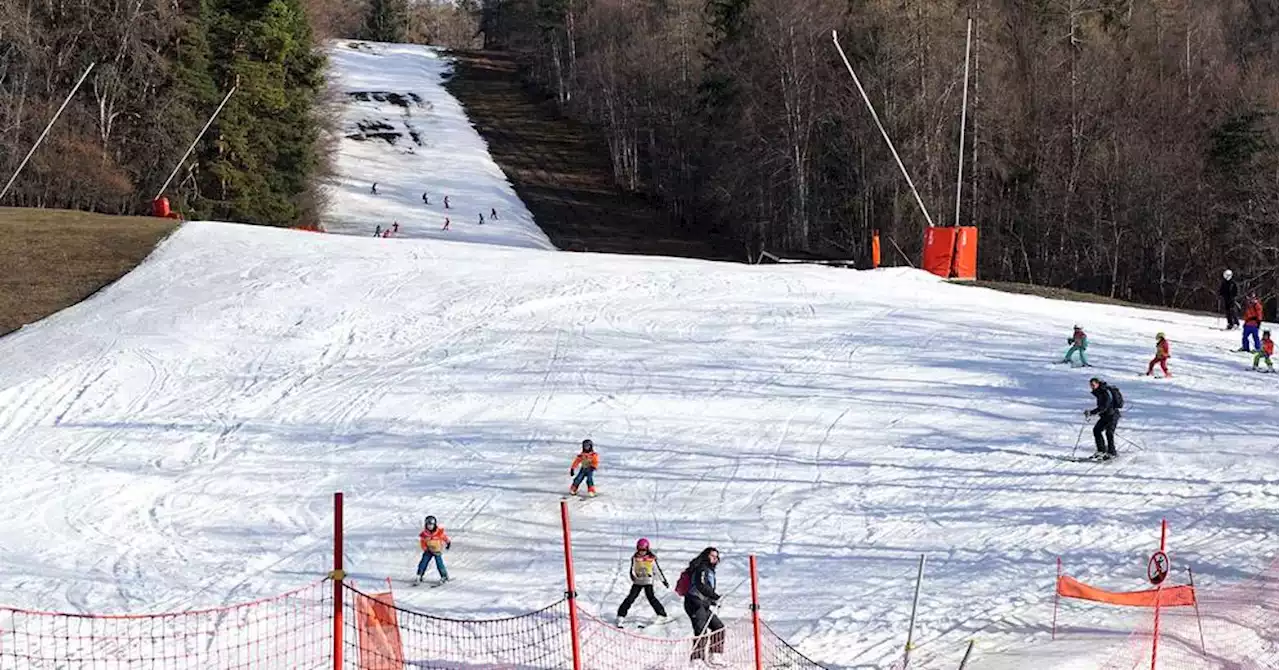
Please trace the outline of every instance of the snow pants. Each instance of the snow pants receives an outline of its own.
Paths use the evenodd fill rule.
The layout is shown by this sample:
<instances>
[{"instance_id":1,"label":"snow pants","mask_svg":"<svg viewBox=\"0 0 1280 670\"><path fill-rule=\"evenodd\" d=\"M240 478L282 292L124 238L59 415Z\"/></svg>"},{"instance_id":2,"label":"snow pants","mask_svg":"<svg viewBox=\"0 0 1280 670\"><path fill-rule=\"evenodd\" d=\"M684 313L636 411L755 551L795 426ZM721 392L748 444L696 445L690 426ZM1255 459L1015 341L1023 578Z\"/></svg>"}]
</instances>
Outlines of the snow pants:
<instances>
[{"instance_id":1,"label":"snow pants","mask_svg":"<svg viewBox=\"0 0 1280 670\"><path fill-rule=\"evenodd\" d=\"M1223 299L1224 313L1227 323L1227 329L1229 330L1239 326L1239 321L1237 315L1235 302Z\"/></svg>"},{"instance_id":2,"label":"snow pants","mask_svg":"<svg viewBox=\"0 0 1280 670\"><path fill-rule=\"evenodd\" d=\"M652 584L645 585L633 584L629 593L617 610L617 616L620 618L626 616L630 608L642 591L656 614L663 617L667 616L665 609L662 604L655 595L654 588Z\"/></svg>"},{"instance_id":3,"label":"snow pants","mask_svg":"<svg viewBox=\"0 0 1280 670\"><path fill-rule=\"evenodd\" d=\"M716 654L722 654L724 650L724 625L715 614L711 612L710 605L693 598L685 598L684 603L685 612L690 618L696 638L690 660L704 659L707 653Z\"/></svg>"},{"instance_id":4,"label":"snow pants","mask_svg":"<svg viewBox=\"0 0 1280 670\"><path fill-rule=\"evenodd\" d=\"M1243 328L1242 333L1242 344L1241 349L1245 351L1249 351L1249 341L1252 337L1253 347L1254 350L1260 350L1261 346L1259 336L1259 325L1246 323Z\"/></svg>"},{"instance_id":5,"label":"snow pants","mask_svg":"<svg viewBox=\"0 0 1280 670\"><path fill-rule=\"evenodd\" d=\"M424 551L418 565L417 574L420 577L424 575L433 559L437 570L442 580L448 580L448 573L441 554L434 554L428 551Z\"/></svg>"},{"instance_id":6,"label":"snow pants","mask_svg":"<svg viewBox=\"0 0 1280 670\"><path fill-rule=\"evenodd\" d=\"M1153 358L1149 364L1146 374L1151 375L1156 365L1158 364L1166 377L1170 375L1166 363L1167 357L1158 357Z\"/></svg>"},{"instance_id":7,"label":"snow pants","mask_svg":"<svg viewBox=\"0 0 1280 670\"><path fill-rule=\"evenodd\" d=\"M1088 364L1084 348L1074 345L1065 352L1063 361L1069 363L1071 362L1072 355L1077 352L1079 353L1080 363L1082 365L1087 366Z\"/></svg>"},{"instance_id":8,"label":"snow pants","mask_svg":"<svg viewBox=\"0 0 1280 670\"><path fill-rule=\"evenodd\" d=\"M579 470L573 481L571 488L575 493L582 483L585 479L589 491L594 491L594 468L588 468L584 467Z\"/></svg>"},{"instance_id":9,"label":"snow pants","mask_svg":"<svg viewBox=\"0 0 1280 670\"><path fill-rule=\"evenodd\" d=\"M1098 414L1099 418L1093 429L1093 435L1095 439L1096 448L1098 453L1106 453L1112 455L1116 454L1114 435L1118 423L1119 415L1115 413Z\"/></svg>"},{"instance_id":10,"label":"snow pants","mask_svg":"<svg viewBox=\"0 0 1280 670\"><path fill-rule=\"evenodd\" d=\"M1270 356L1260 349L1254 354L1252 368L1257 369L1261 361L1265 361L1268 369L1273 369L1272 361Z\"/></svg>"}]
</instances>

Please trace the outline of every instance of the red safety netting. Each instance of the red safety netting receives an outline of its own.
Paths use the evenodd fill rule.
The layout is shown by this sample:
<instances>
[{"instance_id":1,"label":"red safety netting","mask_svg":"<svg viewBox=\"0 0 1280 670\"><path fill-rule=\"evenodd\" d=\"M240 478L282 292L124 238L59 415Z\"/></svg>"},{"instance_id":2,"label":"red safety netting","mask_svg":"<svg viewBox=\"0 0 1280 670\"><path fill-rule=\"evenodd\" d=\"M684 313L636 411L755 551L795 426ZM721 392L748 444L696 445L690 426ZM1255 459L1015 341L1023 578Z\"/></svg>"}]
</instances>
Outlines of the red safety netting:
<instances>
[{"instance_id":1,"label":"red safety netting","mask_svg":"<svg viewBox=\"0 0 1280 670\"><path fill-rule=\"evenodd\" d=\"M1155 666L1161 670L1279 670L1280 661L1278 601L1280 597L1280 570L1274 559L1269 568L1255 577L1233 584L1208 587L1197 583L1198 618L1195 607L1162 608L1160 612L1159 637ZM1147 670L1151 668L1155 617L1143 617L1143 622L1101 667L1105 670Z\"/></svg>"},{"instance_id":2,"label":"red safety netting","mask_svg":"<svg viewBox=\"0 0 1280 670\"><path fill-rule=\"evenodd\" d=\"M332 666L332 583L323 581L284 594L261 600L215 608L172 613L133 615L105 615L46 612L0 607L0 669L87 668L110 670L140 668L323 668Z\"/></svg>"}]
</instances>

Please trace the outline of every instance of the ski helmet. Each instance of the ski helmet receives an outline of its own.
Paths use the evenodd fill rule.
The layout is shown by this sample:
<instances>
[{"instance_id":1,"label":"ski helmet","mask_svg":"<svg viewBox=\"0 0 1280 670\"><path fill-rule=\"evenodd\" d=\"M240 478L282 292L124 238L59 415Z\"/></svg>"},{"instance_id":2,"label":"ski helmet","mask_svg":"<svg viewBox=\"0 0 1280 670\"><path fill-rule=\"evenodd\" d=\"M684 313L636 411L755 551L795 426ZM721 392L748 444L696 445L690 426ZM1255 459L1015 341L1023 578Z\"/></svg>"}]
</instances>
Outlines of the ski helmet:
<instances>
[{"instance_id":1,"label":"ski helmet","mask_svg":"<svg viewBox=\"0 0 1280 670\"><path fill-rule=\"evenodd\" d=\"M589 439L585 439L582 443L582 447L583 451L589 451L587 452L593 451L594 446L593 441Z\"/></svg>"},{"instance_id":2,"label":"ski helmet","mask_svg":"<svg viewBox=\"0 0 1280 670\"><path fill-rule=\"evenodd\" d=\"M427 515L424 520L424 528L434 528L437 524L437 520L435 516Z\"/></svg>"},{"instance_id":3,"label":"ski helmet","mask_svg":"<svg viewBox=\"0 0 1280 670\"><path fill-rule=\"evenodd\" d=\"M1228 269L1223 272L1223 278L1227 280L1231 279L1233 275L1233 272L1229 269Z\"/></svg>"},{"instance_id":4,"label":"ski helmet","mask_svg":"<svg viewBox=\"0 0 1280 670\"><path fill-rule=\"evenodd\" d=\"M650 548L650 544L647 538L640 538L636 544L636 549L639 551L646 551Z\"/></svg>"},{"instance_id":5,"label":"ski helmet","mask_svg":"<svg viewBox=\"0 0 1280 670\"><path fill-rule=\"evenodd\" d=\"M1165 333L1163 332L1159 332L1155 335L1157 339L1165 339Z\"/></svg>"}]
</instances>

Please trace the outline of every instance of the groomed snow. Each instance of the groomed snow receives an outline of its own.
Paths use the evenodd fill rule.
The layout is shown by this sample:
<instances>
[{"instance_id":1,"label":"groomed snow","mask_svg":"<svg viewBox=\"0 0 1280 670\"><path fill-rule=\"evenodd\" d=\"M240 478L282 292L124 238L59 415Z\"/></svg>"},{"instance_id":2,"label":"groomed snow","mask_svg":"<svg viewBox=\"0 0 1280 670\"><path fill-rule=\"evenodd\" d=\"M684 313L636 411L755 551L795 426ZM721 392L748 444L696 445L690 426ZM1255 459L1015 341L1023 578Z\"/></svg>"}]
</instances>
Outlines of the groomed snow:
<instances>
[{"instance_id":1,"label":"groomed snow","mask_svg":"<svg viewBox=\"0 0 1280 670\"><path fill-rule=\"evenodd\" d=\"M554 248L490 156L486 144L472 126L459 102L442 85L451 72L453 61L432 47L335 39L327 50L329 88L340 116L340 132L334 163L336 176L328 190L331 205L323 221L328 232L372 236L378 226L384 230L400 224L396 237L444 239L547 249ZM449 209L444 208L444 197L449 197ZM449 218L449 231L441 230Z\"/></svg>"},{"instance_id":2,"label":"groomed snow","mask_svg":"<svg viewBox=\"0 0 1280 670\"><path fill-rule=\"evenodd\" d=\"M420 130L432 145L343 140L330 229L358 236L324 235L221 223L187 223L135 271L89 300L0 340L0 548L0 603L77 612L151 612L214 605L272 595L322 577L330 567L331 492L346 491L347 566L361 587L412 576L422 516L435 514L454 538L448 588L396 590L398 602L430 612L468 617L522 613L562 597L558 506L579 440L592 437L602 457L599 498L573 507L579 591L588 610L608 617L627 591L626 559L637 537L649 537L671 579L701 547L719 547L726 616L746 616L746 556L759 555L763 614L787 640L831 668L889 667L902 653L918 554L929 556L911 668L955 668L969 638L979 642L969 668L1092 668L1139 620L1099 605L1064 604L1057 619L1064 638L1048 646L1055 557L1078 579L1117 590L1139 590L1164 517L1176 571L1189 564L1208 590L1264 570L1280 541L1277 377L1250 372L1237 338L1207 317L1036 298L952 285L912 270L857 271L546 252L548 245L439 81L446 65L428 48L334 44L335 80L351 91L416 92L430 107L347 106L346 122L376 117ZM1124 459L1105 465L1068 462L1091 400L1086 380L1096 374L1121 384L1129 406L1119 432ZM443 213L420 202L421 189L451 193L451 205L471 211L501 200L499 226L456 219L447 234L435 230ZM1093 370L1056 365L1073 322L1089 330ZM1159 330L1171 339L1173 379L1140 378ZM372 226L399 220L402 240L371 239ZM686 633L677 599L667 591L671 636ZM1091 450L1087 428L1078 454Z\"/></svg>"}]
</instances>

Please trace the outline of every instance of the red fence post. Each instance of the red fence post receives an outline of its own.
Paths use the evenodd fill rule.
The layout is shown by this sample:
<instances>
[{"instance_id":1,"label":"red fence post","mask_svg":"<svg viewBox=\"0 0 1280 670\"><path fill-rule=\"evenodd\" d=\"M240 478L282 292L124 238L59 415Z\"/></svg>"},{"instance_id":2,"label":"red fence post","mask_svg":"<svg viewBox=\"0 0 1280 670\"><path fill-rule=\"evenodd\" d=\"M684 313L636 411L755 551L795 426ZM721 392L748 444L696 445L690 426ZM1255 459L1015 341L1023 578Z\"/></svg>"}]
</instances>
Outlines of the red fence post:
<instances>
[{"instance_id":1,"label":"red fence post","mask_svg":"<svg viewBox=\"0 0 1280 670\"><path fill-rule=\"evenodd\" d=\"M755 555L749 555L749 568L751 584L751 604L754 645L754 660L756 670L763 670L760 623L759 612L758 589L756 559Z\"/></svg>"},{"instance_id":2,"label":"red fence post","mask_svg":"<svg viewBox=\"0 0 1280 670\"><path fill-rule=\"evenodd\" d=\"M1051 640L1056 640L1056 617L1058 609L1059 597L1059 584L1062 572L1060 555L1057 559L1057 577L1054 584L1054 601L1051 634Z\"/></svg>"},{"instance_id":3,"label":"red fence post","mask_svg":"<svg viewBox=\"0 0 1280 670\"><path fill-rule=\"evenodd\" d=\"M578 621L576 607L576 593L573 566L568 508L567 502L562 500L560 504L567 587L566 595L568 600L573 666L573 670L581 670L581 663Z\"/></svg>"},{"instance_id":4,"label":"red fence post","mask_svg":"<svg viewBox=\"0 0 1280 670\"><path fill-rule=\"evenodd\" d=\"M1157 666L1158 643L1159 639L1160 618L1161 594L1163 586L1163 579L1161 584L1157 585L1157 594L1154 614L1151 665L1152 670L1156 670ZM1160 545L1160 552L1164 553L1166 549L1167 527L1167 520L1162 518Z\"/></svg>"},{"instance_id":5,"label":"red fence post","mask_svg":"<svg viewBox=\"0 0 1280 670\"><path fill-rule=\"evenodd\" d=\"M334 569L331 575L334 590L333 639L333 648L334 670L341 670L343 666L343 581L345 576L343 570L343 492L335 492L334 497Z\"/></svg>"}]
</instances>

